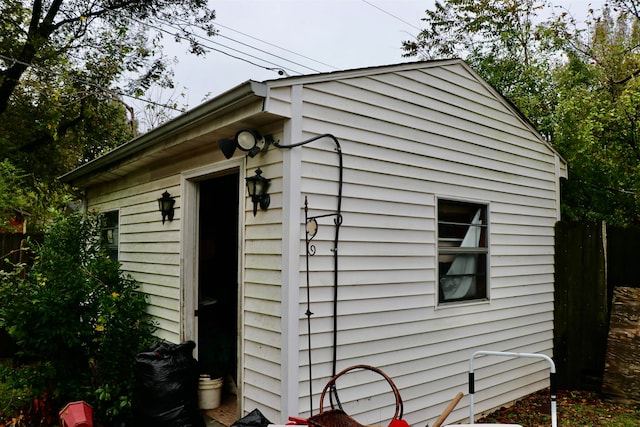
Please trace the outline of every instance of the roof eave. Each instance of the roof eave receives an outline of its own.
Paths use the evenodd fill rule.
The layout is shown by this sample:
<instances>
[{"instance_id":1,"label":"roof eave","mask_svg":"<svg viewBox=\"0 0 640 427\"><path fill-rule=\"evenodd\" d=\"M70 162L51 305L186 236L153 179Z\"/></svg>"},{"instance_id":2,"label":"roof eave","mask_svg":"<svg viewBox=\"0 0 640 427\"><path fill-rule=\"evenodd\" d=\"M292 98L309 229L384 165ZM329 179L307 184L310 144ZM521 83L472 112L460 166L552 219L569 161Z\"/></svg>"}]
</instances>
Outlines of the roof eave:
<instances>
[{"instance_id":1,"label":"roof eave","mask_svg":"<svg viewBox=\"0 0 640 427\"><path fill-rule=\"evenodd\" d=\"M91 161L59 177L62 182L73 184L82 180L87 177L99 172L106 170L111 166L176 134L199 125L204 120L245 101L254 98L267 98L267 88L265 84L253 81L248 81L210 100L146 133L127 142Z\"/></svg>"}]
</instances>

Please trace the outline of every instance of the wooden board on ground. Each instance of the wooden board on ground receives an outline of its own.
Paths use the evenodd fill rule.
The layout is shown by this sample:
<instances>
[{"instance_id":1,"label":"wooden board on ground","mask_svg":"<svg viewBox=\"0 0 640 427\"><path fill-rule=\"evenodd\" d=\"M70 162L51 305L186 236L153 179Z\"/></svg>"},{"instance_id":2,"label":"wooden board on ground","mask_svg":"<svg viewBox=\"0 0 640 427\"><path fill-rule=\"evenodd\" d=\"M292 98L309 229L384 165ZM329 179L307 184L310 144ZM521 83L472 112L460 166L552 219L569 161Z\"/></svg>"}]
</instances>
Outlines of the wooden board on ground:
<instances>
[{"instance_id":1,"label":"wooden board on ground","mask_svg":"<svg viewBox=\"0 0 640 427\"><path fill-rule=\"evenodd\" d=\"M619 287L614 289L607 349L605 368L602 391L606 395L615 400L627 403L640 403L640 288Z\"/></svg>"}]
</instances>

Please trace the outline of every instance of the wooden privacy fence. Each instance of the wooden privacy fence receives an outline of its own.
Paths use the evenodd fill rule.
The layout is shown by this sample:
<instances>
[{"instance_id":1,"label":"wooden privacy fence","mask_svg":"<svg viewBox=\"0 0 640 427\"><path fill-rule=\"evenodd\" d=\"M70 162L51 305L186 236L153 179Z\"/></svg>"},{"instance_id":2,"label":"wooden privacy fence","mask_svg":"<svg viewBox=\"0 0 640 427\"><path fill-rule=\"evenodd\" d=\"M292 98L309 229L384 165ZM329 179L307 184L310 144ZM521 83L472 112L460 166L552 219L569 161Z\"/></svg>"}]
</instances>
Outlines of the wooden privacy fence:
<instances>
[{"instance_id":1,"label":"wooden privacy fence","mask_svg":"<svg viewBox=\"0 0 640 427\"><path fill-rule=\"evenodd\" d=\"M40 234L5 233L0 233L0 270L5 270L12 269L11 264L21 262L31 263L30 255L25 251L21 250L22 246L26 247L26 243L29 238L33 243L38 243L42 242L43 236Z\"/></svg>"},{"instance_id":2,"label":"wooden privacy fence","mask_svg":"<svg viewBox=\"0 0 640 427\"><path fill-rule=\"evenodd\" d=\"M557 222L556 226L554 352L557 369L558 388L573 389L601 390L606 357L611 302L614 286L640 287L640 263L638 259L640 248L640 228L619 228L607 226L604 222L582 223Z\"/></svg>"}]
</instances>

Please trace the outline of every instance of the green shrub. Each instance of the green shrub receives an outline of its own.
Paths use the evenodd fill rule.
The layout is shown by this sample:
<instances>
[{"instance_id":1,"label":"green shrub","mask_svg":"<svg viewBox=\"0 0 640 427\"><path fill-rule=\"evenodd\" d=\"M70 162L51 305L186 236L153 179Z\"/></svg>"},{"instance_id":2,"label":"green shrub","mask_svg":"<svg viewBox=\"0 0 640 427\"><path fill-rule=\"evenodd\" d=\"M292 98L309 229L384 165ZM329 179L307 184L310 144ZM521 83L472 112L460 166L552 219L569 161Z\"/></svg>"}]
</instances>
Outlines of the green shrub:
<instances>
[{"instance_id":1,"label":"green shrub","mask_svg":"<svg viewBox=\"0 0 640 427\"><path fill-rule=\"evenodd\" d=\"M136 355L153 341L154 326L146 313L147 303L145 294L139 292L137 282L120 272L119 265L108 257L100 237L102 225L100 216L94 213L62 216L50 227L41 246L33 248L36 256L34 264L24 276L22 265L15 266L15 270L0 276L0 326L4 326L19 347L17 359L22 369L15 369L15 376L23 376L34 398L45 393L60 404L84 399L94 407L94 418L108 423L119 417L125 417L130 409L133 384L133 367ZM34 368L40 375L28 375Z\"/></svg>"},{"instance_id":2,"label":"green shrub","mask_svg":"<svg viewBox=\"0 0 640 427\"><path fill-rule=\"evenodd\" d=\"M0 363L0 426L23 427L39 425L44 426L57 426L58 414L57 408L46 391L36 395L30 386L41 377L48 364L39 364L33 367L28 366L19 367L17 371L11 363Z\"/></svg>"}]
</instances>

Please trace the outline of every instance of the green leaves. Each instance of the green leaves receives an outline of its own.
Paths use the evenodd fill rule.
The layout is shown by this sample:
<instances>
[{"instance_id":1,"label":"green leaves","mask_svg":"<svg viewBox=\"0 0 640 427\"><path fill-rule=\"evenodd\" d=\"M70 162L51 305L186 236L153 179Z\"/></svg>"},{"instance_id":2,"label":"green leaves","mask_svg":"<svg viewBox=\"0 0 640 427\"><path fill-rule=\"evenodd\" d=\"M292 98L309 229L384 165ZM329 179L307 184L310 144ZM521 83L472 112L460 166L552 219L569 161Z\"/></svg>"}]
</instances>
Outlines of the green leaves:
<instances>
[{"instance_id":1,"label":"green leaves","mask_svg":"<svg viewBox=\"0 0 640 427\"><path fill-rule=\"evenodd\" d=\"M494 87L518 106L545 137L550 138L552 130L551 117L554 106L553 84L550 78L550 65L553 61L553 53L543 47L550 42L545 38L548 34L547 28L535 20L538 14L550 5L547 1L517 0L512 1L494 0L471 1L465 0L445 0L436 2L433 10L426 10L425 28L415 40L403 42L405 56L418 56L428 59L459 57L464 59Z\"/></svg>"},{"instance_id":2,"label":"green leaves","mask_svg":"<svg viewBox=\"0 0 640 427\"><path fill-rule=\"evenodd\" d=\"M25 279L20 279L21 266L16 266L16 271L0 275L0 319L19 346L21 355L26 361L35 362L34 368L49 366L43 375L34 377L30 386L38 390L48 390L52 396L63 401L85 400L93 405L98 418L106 421L128 409L133 386L133 366L135 355L152 343L154 327L146 313L147 304L146 295L138 291L138 283L118 270L119 266L106 255L100 236L102 221L99 215L92 213L86 215L76 214L59 218L48 230L43 245L35 250L38 258ZM22 375L19 369L15 375Z\"/></svg>"},{"instance_id":3,"label":"green leaves","mask_svg":"<svg viewBox=\"0 0 640 427\"><path fill-rule=\"evenodd\" d=\"M25 189L25 173L16 167L6 158L0 164L0 229L5 228L10 229L9 222L14 212L27 211L32 195Z\"/></svg>"},{"instance_id":4,"label":"green leaves","mask_svg":"<svg viewBox=\"0 0 640 427\"><path fill-rule=\"evenodd\" d=\"M31 198L27 208L36 227L42 226L50 217L48 208L63 209L69 190L57 181L57 177L133 138L137 131L132 108L125 104L126 96L143 96L151 87L173 87L172 59L164 56L162 43L163 27L170 27L170 33L182 34L180 40L195 43L195 36L188 30L195 24L211 35L216 32L212 24L215 13L202 0L147 0L143 1L81 0L47 2L4 0L0 4L0 155L0 159L8 159L15 167L28 173L22 184L38 197Z\"/></svg>"},{"instance_id":5,"label":"green leaves","mask_svg":"<svg viewBox=\"0 0 640 427\"><path fill-rule=\"evenodd\" d=\"M426 12L425 29L416 39L402 44L406 55L433 58L461 56L484 78L518 107L567 161L569 166L569 180L563 184L562 202L564 217L576 220L607 220L610 224L623 225L640 222L640 124L640 25L639 2L618 0L605 5L598 11L592 10L584 23L579 23L566 11L541 20L539 13L552 6L550 2L530 0L496 1L441 0L436 2L433 9Z\"/></svg>"},{"instance_id":6,"label":"green leaves","mask_svg":"<svg viewBox=\"0 0 640 427\"><path fill-rule=\"evenodd\" d=\"M569 180L564 186L563 196L566 216L574 219L605 220L614 225L623 225L640 222L640 205L637 200L640 189L639 173L640 161L638 122L640 115L640 83L635 76L640 65L638 55L633 46L638 46L637 30L639 22L635 16L622 13L614 15L609 8L604 8L601 16L592 19L593 24L589 32L580 32L570 35L566 43L569 61L556 67L554 76L559 90L559 102L555 113L556 127L553 143L569 163Z\"/></svg>"}]
</instances>

